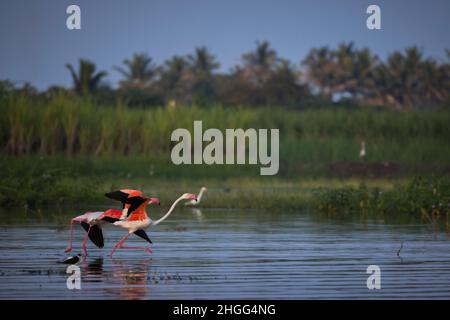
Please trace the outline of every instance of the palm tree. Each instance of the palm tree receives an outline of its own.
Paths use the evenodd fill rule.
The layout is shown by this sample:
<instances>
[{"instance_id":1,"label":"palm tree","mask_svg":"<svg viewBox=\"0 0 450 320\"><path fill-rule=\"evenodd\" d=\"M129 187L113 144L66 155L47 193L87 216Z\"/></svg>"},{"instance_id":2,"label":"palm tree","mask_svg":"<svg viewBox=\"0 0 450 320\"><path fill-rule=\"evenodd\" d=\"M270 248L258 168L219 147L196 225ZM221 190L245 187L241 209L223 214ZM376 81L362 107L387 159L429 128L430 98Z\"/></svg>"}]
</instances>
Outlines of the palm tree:
<instances>
[{"instance_id":1,"label":"palm tree","mask_svg":"<svg viewBox=\"0 0 450 320\"><path fill-rule=\"evenodd\" d=\"M277 66L280 61L275 50L270 48L269 42L265 41L261 42L257 42L255 51L252 51L242 55L242 59L244 63L244 72L250 80L258 86L263 85L267 80L271 73Z\"/></svg>"},{"instance_id":2,"label":"palm tree","mask_svg":"<svg viewBox=\"0 0 450 320\"><path fill-rule=\"evenodd\" d=\"M256 66L266 70L270 70L274 68L279 60L278 60L276 51L270 48L270 45L268 41L264 41L262 42L257 42L257 46L255 51L250 52L243 54L242 59L245 64L252 66Z\"/></svg>"},{"instance_id":3,"label":"palm tree","mask_svg":"<svg viewBox=\"0 0 450 320\"><path fill-rule=\"evenodd\" d=\"M82 95L86 95L91 93L95 91L98 87L100 83L101 79L107 75L106 71L95 72L96 67L94 63L84 59L79 59L79 70L76 74L74 67L70 64L65 65L69 70L71 74L75 90L77 94Z\"/></svg>"},{"instance_id":4,"label":"palm tree","mask_svg":"<svg viewBox=\"0 0 450 320\"><path fill-rule=\"evenodd\" d=\"M125 68L117 66L113 67L124 76L125 80L121 81L120 83L122 87L135 87L142 88L149 84L156 76L158 73L158 67L153 63L153 59L145 53L137 53L133 55L132 60L126 59L122 61L125 66Z\"/></svg>"},{"instance_id":5,"label":"palm tree","mask_svg":"<svg viewBox=\"0 0 450 320\"><path fill-rule=\"evenodd\" d=\"M190 64L191 68L194 74L209 75L213 72L212 71L220 67L220 64L216 60L215 56L209 52L209 50L205 47L197 47L193 56L189 54L187 58Z\"/></svg>"},{"instance_id":6,"label":"palm tree","mask_svg":"<svg viewBox=\"0 0 450 320\"><path fill-rule=\"evenodd\" d=\"M420 49L416 47L410 47L403 52L394 52L388 56L386 62L381 64L375 69L375 74L377 94L384 104L388 104L398 108L410 108L413 106L418 105L424 102L424 98L430 90L425 83L424 71L430 67L429 62L423 61L423 55Z\"/></svg>"},{"instance_id":7,"label":"palm tree","mask_svg":"<svg viewBox=\"0 0 450 320\"><path fill-rule=\"evenodd\" d=\"M327 47L323 47L318 49L312 49L302 63L308 67L307 78L314 84L319 87L323 95L330 99L332 95L337 93L344 94L350 94L352 98L362 100L369 94L369 90L373 89L375 82L373 74L378 62L378 58L367 48L359 49L355 48L352 42L348 43L340 43L336 50L331 50Z\"/></svg>"},{"instance_id":8,"label":"palm tree","mask_svg":"<svg viewBox=\"0 0 450 320\"><path fill-rule=\"evenodd\" d=\"M188 55L187 58L189 65L188 71L185 74L185 84L191 94L186 100L190 100L199 105L206 104L208 100L216 94L216 90L215 79L212 73L215 69L219 68L220 64L216 60L215 56L209 52L206 47L197 47L195 51L194 55Z\"/></svg>"},{"instance_id":9,"label":"palm tree","mask_svg":"<svg viewBox=\"0 0 450 320\"><path fill-rule=\"evenodd\" d=\"M307 67L307 80L309 81L318 87L323 95L329 99L331 99L332 95L334 92L333 84L336 73L336 65L334 61L335 53L327 47L322 47L320 48L315 48L311 49L306 57L301 63Z\"/></svg>"},{"instance_id":10,"label":"palm tree","mask_svg":"<svg viewBox=\"0 0 450 320\"><path fill-rule=\"evenodd\" d=\"M166 61L160 71L161 76L158 85L166 99L168 101L174 100L175 101L185 100L185 96L187 93L187 78L189 78L188 71L189 64L187 60L183 57L175 56L170 59Z\"/></svg>"},{"instance_id":11,"label":"palm tree","mask_svg":"<svg viewBox=\"0 0 450 320\"><path fill-rule=\"evenodd\" d=\"M160 71L161 73L161 77L160 82L165 89L170 90L174 89L179 83L183 78L188 67L188 63L185 58L179 56L175 56L170 59L166 61Z\"/></svg>"},{"instance_id":12,"label":"palm tree","mask_svg":"<svg viewBox=\"0 0 450 320\"><path fill-rule=\"evenodd\" d=\"M340 44L334 53L335 57L334 65L335 73L333 77L332 91L336 93L345 93L350 95L353 100L364 100L375 85L374 76L374 70L378 63L378 57L371 53L370 49L366 48L360 49L354 48L353 43L351 42L347 44L345 43Z\"/></svg>"},{"instance_id":13,"label":"palm tree","mask_svg":"<svg viewBox=\"0 0 450 320\"><path fill-rule=\"evenodd\" d=\"M278 106L294 106L298 105L306 98L310 95L309 86L299 83L300 74L288 60L280 59L279 66L273 71L263 87L263 91L265 98L265 102L267 105Z\"/></svg>"},{"instance_id":14,"label":"palm tree","mask_svg":"<svg viewBox=\"0 0 450 320\"><path fill-rule=\"evenodd\" d=\"M411 96L412 106L431 106L439 104L448 99L449 93L449 73L445 74L445 66L449 66L444 64L440 65L434 60L430 58L423 58L422 50L414 46L406 49L405 52L405 67L409 75L409 82L407 83L409 87L408 94Z\"/></svg>"}]
</instances>

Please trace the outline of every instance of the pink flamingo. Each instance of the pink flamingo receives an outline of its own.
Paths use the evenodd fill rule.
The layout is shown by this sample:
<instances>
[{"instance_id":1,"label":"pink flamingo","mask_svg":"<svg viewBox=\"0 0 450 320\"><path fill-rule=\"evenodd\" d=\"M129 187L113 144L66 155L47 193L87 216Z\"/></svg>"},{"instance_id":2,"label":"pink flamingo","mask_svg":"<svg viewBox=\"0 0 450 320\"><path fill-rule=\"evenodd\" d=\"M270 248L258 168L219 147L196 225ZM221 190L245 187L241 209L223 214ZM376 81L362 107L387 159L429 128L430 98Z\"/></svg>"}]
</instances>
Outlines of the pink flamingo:
<instances>
[{"instance_id":1,"label":"pink flamingo","mask_svg":"<svg viewBox=\"0 0 450 320\"><path fill-rule=\"evenodd\" d=\"M104 194L108 197L119 200L123 203L123 210L110 209L103 212L99 211L95 212L87 212L82 215L76 217L71 220L70 235L70 239L68 247L64 250L69 253L73 248L72 244L73 242L73 223L78 222L86 232L82 246L85 256L87 256L87 239L89 238L97 247L102 248L104 247L104 241L102 229L102 225L106 222L112 223L128 217L141 203L141 199L142 192L137 190L130 190L126 189L120 191ZM135 234L143 238L151 243L151 241L145 233L146 232L135 232ZM147 204L151 203L155 203L159 204L159 198L146 198ZM120 199L117 199L118 192L122 192Z\"/></svg>"},{"instance_id":2,"label":"pink flamingo","mask_svg":"<svg viewBox=\"0 0 450 320\"><path fill-rule=\"evenodd\" d=\"M141 203L126 220L119 220L112 223L119 227L121 227L128 230L128 233L121 239L117 243L113 248L109 255L112 256L115 251L119 248L124 249L141 249L149 253L153 253L149 247L135 246L124 246L123 244L125 240L127 240L131 233L139 234L138 233L145 234L144 229L151 226L155 226L159 224L165 220L173 211L178 203L183 200L197 200L197 196L195 194L185 193L176 200L174 202L166 214L159 219L155 221L151 220L146 213L145 209L149 202L149 198L141 198Z\"/></svg>"}]
</instances>

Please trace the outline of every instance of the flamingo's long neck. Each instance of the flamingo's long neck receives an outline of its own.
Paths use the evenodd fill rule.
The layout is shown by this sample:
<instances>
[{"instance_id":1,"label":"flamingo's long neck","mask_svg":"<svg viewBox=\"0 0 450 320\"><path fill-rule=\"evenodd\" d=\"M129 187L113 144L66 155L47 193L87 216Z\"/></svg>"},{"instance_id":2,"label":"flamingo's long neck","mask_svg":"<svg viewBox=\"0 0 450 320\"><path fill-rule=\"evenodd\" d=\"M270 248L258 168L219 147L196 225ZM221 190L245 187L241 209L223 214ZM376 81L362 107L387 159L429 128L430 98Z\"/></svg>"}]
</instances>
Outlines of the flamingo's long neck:
<instances>
[{"instance_id":1,"label":"flamingo's long neck","mask_svg":"<svg viewBox=\"0 0 450 320\"><path fill-rule=\"evenodd\" d=\"M200 192L197 198L197 203L199 203L205 190L203 187L200 191Z\"/></svg>"},{"instance_id":2,"label":"flamingo's long neck","mask_svg":"<svg viewBox=\"0 0 450 320\"><path fill-rule=\"evenodd\" d=\"M172 212L176 206L182 199L182 197L181 197L174 201L174 202L168 211L164 216L159 219L155 221L152 221L151 225L157 225L165 220Z\"/></svg>"}]
</instances>

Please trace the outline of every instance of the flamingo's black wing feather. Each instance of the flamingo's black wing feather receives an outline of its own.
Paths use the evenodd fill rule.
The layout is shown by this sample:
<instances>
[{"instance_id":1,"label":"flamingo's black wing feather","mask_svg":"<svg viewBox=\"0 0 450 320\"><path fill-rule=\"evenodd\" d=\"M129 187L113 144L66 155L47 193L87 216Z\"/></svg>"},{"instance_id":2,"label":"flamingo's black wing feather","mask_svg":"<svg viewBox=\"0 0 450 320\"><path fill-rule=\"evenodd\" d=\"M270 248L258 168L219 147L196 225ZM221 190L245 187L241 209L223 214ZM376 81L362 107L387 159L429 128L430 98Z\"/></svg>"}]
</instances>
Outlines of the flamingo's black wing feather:
<instances>
[{"instance_id":1,"label":"flamingo's black wing feather","mask_svg":"<svg viewBox=\"0 0 450 320\"><path fill-rule=\"evenodd\" d=\"M145 231L142 229L140 229L136 231L133 233L140 237L149 242L149 243L153 243L152 242Z\"/></svg>"},{"instance_id":2,"label":"flamingo's black wing feather","mask_svg":"<svg viewBox=\"0 0 450 320\"><path fill-rule=\"evenodd\" d=\"M135 196L126 199L125 203L130 204L130 207L128 209L127 216L128 218L133 211L134 211L146 201L148 199L139 196Z\"/></svg>"},{"instance_id":3,"label":"flamingo's black wing feather","mask_svg":"<svg viewBox=\"0 0 450 320\"><path fill-rule=\"evenodd\" d=\"M90 239L97 247L102 248L104 247L104 240L103 236L102 229L96 225L95 225L93 226L92 226L88 235Z\"/></svg>"},{"instance_id":4,"label":"flamingo's black wing feather","mask_svg":"<svg viewBox=\"0 0 450 320\"><path fill-rule=\"evenodd\" d=\"M88 235L89 238L97 247L102 248L104 247L104 240L103 236L102 229L96 225L94 225L90 227L89 224L85 223L86 222L81 222L81 225L86 232L89 232Z\"/></svg>"},{"instance_id":5,"label":"flamingo's black wing feather","mask_svg":"<svg viewBox=\"0 0 450 320\"><path fill-rule=\"evenodd\" d=\"M89 224L85 222L81 222L80 224L87 233L89 229Z\"/></svg>"},{"instance_id":6,"label":"flamingo's black wing feather","mask_svg":"<svg viewBox=\"0 0 450 320\"><path fill-rule=\"evenodd\" d=\"M100 219L109 223L113 223L120 220L120 219L106 216Z\"/></svg>"},{"instance_id":7,"label":"flamingo's black wing feather","mask_svg":"<svg viewBox=\"0 0 450 320\"><path fill-rule=\"evenodd\" d=\"M129 197L129 194L119 190L117 191L110 192L105 194L106 197L122 202L124 208L126 203L127 204L131 204L128 210L128 216L135 210L143 203L148 199L138 196Z\"/></svg>"},{"instance_id":8,"label":"flamingo's black wing feather","mask_svg":"<svg viewBox=\"0 0 450 320\"><path fill-rule=\"evenodd\" d=\"M119 201L123 203L125 203L129 195L128 193L123 192L119 190L117 191L110 192L105 194L105 196L111 199Z\"/></svg>"}]
</instances>

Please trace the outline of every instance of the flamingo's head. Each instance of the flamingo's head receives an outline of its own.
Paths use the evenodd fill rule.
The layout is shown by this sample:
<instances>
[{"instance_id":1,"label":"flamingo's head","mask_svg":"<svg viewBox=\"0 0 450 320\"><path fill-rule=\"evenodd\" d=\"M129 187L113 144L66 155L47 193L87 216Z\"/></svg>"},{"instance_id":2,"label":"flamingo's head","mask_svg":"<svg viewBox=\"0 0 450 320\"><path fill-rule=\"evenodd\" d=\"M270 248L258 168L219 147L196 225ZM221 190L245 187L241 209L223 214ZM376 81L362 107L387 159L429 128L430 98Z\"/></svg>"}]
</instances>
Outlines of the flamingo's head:
<instances>
[{"instance_id":1,"label":"flamingo's head","mask_svg":"<svg viewBox=\"0 0 450 320\"><path fill-rule=\"evenodd\" d=\"M200 188L205 192L207 191L207 188L205 187Z\"/></svg>"},{"instance_id":2,"label":"flamingo's head","mask_svg":"<svg viewBox=\"0 0 450 320\"><path fill-rule=\"evenodd\" d=\"M153 203L154 204L160 205L160 201L159 198L149 198L149 204Z\"/></svg>"},{"instance_id":3,"label":"flamingo's head","mask_svg":"<svg viewBox=\"0 0 450 320\"><path fill-rule=\"evenodd\" d=\"M185 200L190 200L197 201L197 195L188 193L184 193L186 194L183 194L181 198Z\"/></svg>"}]
</instances>

